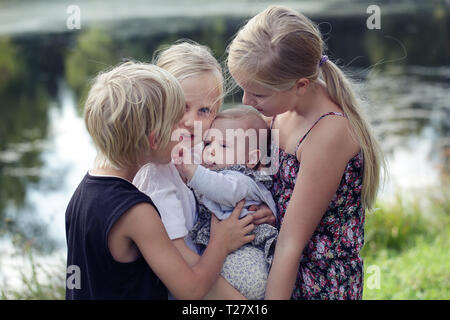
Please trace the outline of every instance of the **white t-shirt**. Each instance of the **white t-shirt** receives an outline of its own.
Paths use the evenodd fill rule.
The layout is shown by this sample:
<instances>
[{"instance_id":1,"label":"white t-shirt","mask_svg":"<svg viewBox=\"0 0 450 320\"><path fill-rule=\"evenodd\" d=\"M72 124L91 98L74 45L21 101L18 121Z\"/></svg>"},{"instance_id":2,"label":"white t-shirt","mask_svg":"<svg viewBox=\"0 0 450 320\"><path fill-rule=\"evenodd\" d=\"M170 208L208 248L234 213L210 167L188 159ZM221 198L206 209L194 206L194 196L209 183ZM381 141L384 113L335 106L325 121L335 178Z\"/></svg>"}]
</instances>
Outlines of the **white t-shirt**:
<instances>
[{"instance_id":1,"label":"white t-shirt","mask_svg":"<svg viewBox=\"0 0 450 320\"><path fill-rule=\"evenodd\" d=\"M147 164L140 169L133 180L133 184L141 191L149 196L155 204L161 216L162 221L171 240L179 238L183 238L190 249L198 252L188 233L192 228L196 219L196 204L193 192L185 185L172 161L167 164L157 164L151 163Z\"/></svg>"}]
</instances>

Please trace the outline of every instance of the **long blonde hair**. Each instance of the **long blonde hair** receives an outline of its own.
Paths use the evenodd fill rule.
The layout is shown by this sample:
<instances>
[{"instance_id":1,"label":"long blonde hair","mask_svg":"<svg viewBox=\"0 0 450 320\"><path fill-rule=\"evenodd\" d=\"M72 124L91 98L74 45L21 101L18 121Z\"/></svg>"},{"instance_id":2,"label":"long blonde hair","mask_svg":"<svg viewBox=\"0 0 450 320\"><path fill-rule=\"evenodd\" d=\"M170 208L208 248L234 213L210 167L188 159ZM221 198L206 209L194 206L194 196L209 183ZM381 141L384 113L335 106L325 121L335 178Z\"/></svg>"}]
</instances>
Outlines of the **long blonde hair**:
<instances>
[{"instance_id":1,"label":"long blonde hair","mask_svg":"<svg viewBox=\"0 0 450 320\"><path fill-rule=\"evenodd\" d=\"M318 27L304 15L293 10L282 6L270 6L262 12L253 17L239 32L228 48L229 53L227 62L229 70L237 70L244 72L250 79L258 84L277 91L287 90L293 86L298 79L307 77L311 82L321 80L325 83L330 99L341 108L347 117L351 126L353 134L360 144L364 160L364 166L362 196L362 202L364 206L370 209L374 204L380 181L380 172L381 166L384 162L381 150L369 124L365 119L360 108L358 99L353 90L350 81L333 61L327 60L319 67L325 45Z\"/></svg>"}]
</instances>

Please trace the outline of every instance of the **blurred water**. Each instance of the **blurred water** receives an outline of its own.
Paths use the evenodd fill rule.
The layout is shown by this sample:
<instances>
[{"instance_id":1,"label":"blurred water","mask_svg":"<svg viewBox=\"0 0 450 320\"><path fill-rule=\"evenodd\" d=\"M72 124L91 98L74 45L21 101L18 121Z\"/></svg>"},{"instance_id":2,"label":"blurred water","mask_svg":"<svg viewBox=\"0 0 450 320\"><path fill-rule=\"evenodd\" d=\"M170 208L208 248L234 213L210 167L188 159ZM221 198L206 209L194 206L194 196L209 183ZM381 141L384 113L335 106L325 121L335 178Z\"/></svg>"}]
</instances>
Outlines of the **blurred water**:
<instances>
[{"instance_id":1,"label":"blurred water","mask_svg":"<svg viewBox=\"0 0 450 320\"><path fill-rule=\"evenodd\" d=\"M81 118L81 101L89 80L99 71L128 57L150 61L155 50L180 38L189 38L211 47L217 58L223 60L226 46L245 19L266 7L269 1L192 1L175 1L168 4L164 1L126 1L85 1L76 1L82 11L82 30L68 31L65 25L67 3L56 1L0 1L0 239L7 240L19 236L18 243L29 242L44 253L65 250L64 219L65 208L74 190L92 163L95 153ZM386 199L400 190L439 185L450 173L450 49L448 33L449 7L445 1L431 1L405 6L405 1L394 2L378 1L383 12L381 30L367 30L365 22L368 2L355 0L341 1L328 0L323 2L311 1L283 2L310 15L320 26L328 45L327 54L357 80L359 89L366 98L364 108L388 158L390 177L379 198ZM0 257L0 270L17 269Z\"/></svg>"},{"instance_id":2,"label":"blurred water","mask_svg":"<svg viewBox=\"0 0 450 320\"><path fill-rule=\"evenodd\" d=\"M0 34L14 34L36 32L62 32L66 27L66 20L69 15L66 11L70 4L77 5L81 10L82 23L86 27L96 23L105 23L133 19L153 19L162 18L166 20L173 18L185 17L200 18L207 16L234 16L241 17L254 15L275 1L229 0L225 1L197 0L171 0L169 5L165 0L133 0L129 1L115 0L104 1L100 0L80 0L73 2L67 2L55 0L40 1L26 0L19 1L0 1L0 5L4 10L0 11ZM352 11L359 12L365 10L364 4L359 4L355 0L351 5L347 4L342 7L342 1L336 0L324 0L320 1L308 0L301 1L282 1L284 5L308 14L328 11L334 14L347 14Z\"/></svg>"}]
</instances>

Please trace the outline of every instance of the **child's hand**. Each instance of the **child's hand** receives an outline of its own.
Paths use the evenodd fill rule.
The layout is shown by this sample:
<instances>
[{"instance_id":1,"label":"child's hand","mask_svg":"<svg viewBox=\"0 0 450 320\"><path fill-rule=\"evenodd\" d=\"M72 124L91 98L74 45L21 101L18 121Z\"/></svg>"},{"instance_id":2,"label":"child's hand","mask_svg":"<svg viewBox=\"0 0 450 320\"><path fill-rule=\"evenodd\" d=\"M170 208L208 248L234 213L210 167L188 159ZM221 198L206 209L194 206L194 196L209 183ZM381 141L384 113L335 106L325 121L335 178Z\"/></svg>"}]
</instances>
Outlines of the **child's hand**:
<instances>
[{"instance_id":1,"label":"child's hand","mask_svg":"<svg viewBox=\"0 0 450 320\"><path fill-rule=\"evenodd\" d=\"M193 160L191 155L190 148L186 146L179 145L177 149L172 152L172 158L174 161L175 166L184 182L187 183L191 180L198 166L198 165L193 163Z\"/></svg>"},{"instance_id":2,"label":"child's hand","mask_svg":"<svg viewBox=\"0 0 450 320\"><path fill-rule=\"evenodd\" d=\"M254 234L248 235L254 228L254 224L251 223L253 219L252 215L248 215L241 219L238 218L244 205L245 201L241 200L237 205L230 216L230 217L220 222L212 213L211 224L211 238L225 246L226 251L230 253L241 247L241 246L254 240L255 236Z\"/></svg>"},{"instance_id":3,"label":"child's hand","mask_svg":"<svg viewBox=\"0 0 450 320\"><path fill-rule=\"evenodd\" d=\"M254 218L253 222L255 225L259 225L265 223L275 226L276 220L275 216L271 210L267 205L263 204L259 206L253 205L249 207L249 211L255 211L255 212L251 214Z\"/></svg>"}]
</instances>

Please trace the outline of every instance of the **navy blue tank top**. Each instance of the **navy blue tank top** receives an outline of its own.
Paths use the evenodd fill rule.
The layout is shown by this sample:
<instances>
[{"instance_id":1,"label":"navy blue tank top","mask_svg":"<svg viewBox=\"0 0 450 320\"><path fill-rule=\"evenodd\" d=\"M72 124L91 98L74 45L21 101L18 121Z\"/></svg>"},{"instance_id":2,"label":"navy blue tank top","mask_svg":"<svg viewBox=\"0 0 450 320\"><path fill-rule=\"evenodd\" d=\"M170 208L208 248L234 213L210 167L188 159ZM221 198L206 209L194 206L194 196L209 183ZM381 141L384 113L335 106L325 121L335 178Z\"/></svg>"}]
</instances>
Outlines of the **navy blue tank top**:
<instances>
[{"instance_id":1,"label":"navy blue tank top","mask_svg":"<svg viewBox=\"0 0 450 320\"><path fill-rule=\"evenodd\" d=\"M66 294L66 299L83 299L150 299L165 300L168 296L167 289L151 269L142 256L130 263L120 263L113 258L108 247L108 234L112 227L127 210L140 203L148 203L156 208L151 199L126 180L115 177L103 177L93 176L88 173L77 188L68 205L66 212L66 237L68 249L67 255Z\"/></svg>"}]
</instances>

